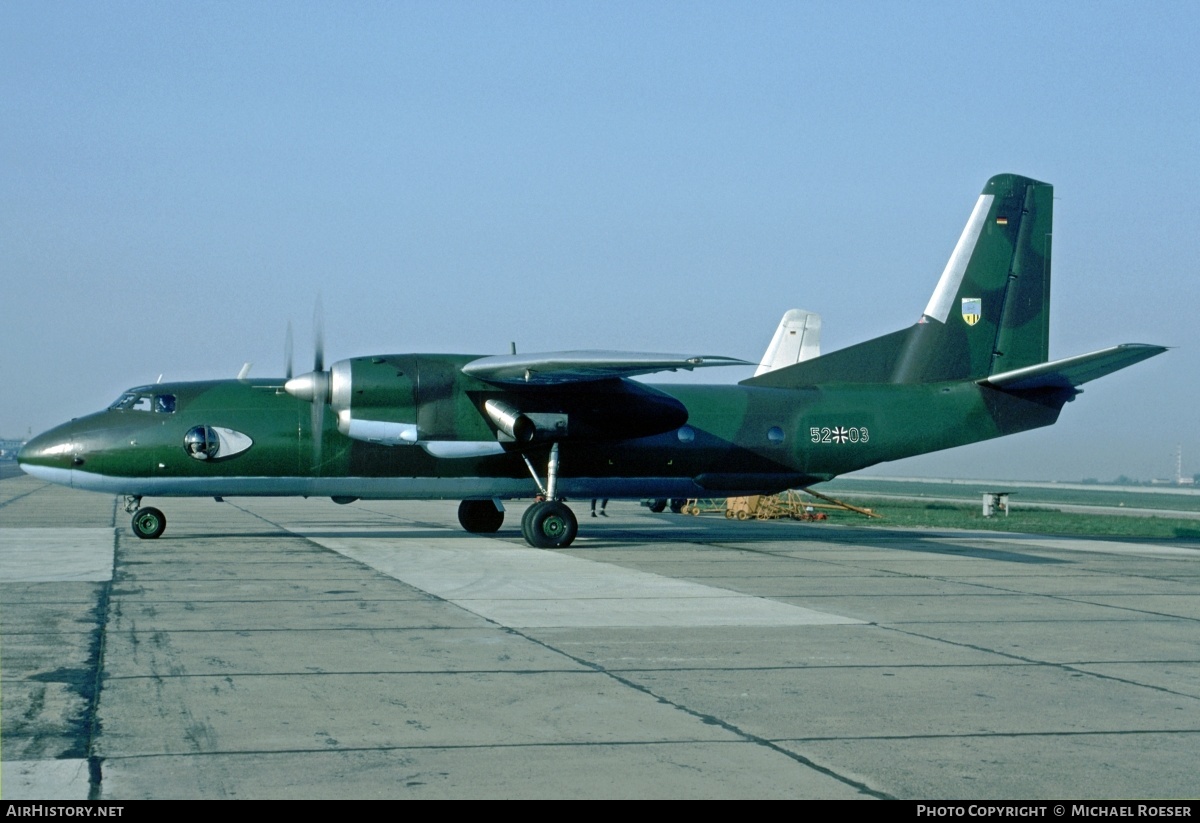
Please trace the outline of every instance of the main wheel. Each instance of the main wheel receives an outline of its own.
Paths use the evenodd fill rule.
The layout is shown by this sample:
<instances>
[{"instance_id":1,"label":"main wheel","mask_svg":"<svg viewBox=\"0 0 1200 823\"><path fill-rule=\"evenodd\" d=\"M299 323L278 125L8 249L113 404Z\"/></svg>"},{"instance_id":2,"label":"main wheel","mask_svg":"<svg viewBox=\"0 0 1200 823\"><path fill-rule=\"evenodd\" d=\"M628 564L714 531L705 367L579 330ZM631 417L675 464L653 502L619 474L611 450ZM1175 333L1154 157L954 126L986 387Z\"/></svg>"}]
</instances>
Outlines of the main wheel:
<instances>
[{"instance_id":1,"label":"main wheel","mask_svg":"<svg viewBox=\"0 0 1200 823\"><path fill-rule=\"evenodd\" d=\"M151 507L145 507L137 510L132 517L131 526L134 533L139 539L156 539L164 532L166 525L165 515L158 509Z\"/></svg>"},{"instance_id":2,"label":"main wheel","mask_svg":"<svg viewBox=\"0 0 1200 823\"><path fill-rule=\"evenodd\" d=\"M504 512L499 510L491 500L465 500L460 503L458 511L459 522L466 531L472 533L495 533L501 526L504 519Z\"/></svg>"},{"instance_id":3,"label":"main wheel","mask_svg":"<svg viewBox=\"0 0 1200 823\"><path fill-rule=\"evenodd\" d=\"M669 506L671 511L676 514L682 513L687 502L687 499L678 498L674 498L669 501Z\"/></svg>"},{"instance_id":4,"label":"main wheel","mask_svg":"<svg viewBox=\"0 0 1200 823\"><path fill-rule=\"evenodd\" d=\"M558 501L545 501L532 505L523 519L523 536L530 545L537 548L564 548L570 545L577 534L578 526L576 517L568 507Z\"/></svg>"},{"instance_id":5,"label":"main wheel","mask_svg":"<svg viewBox=\"0 0 1200 823\"><path fill-rule=\"evenodd\" d=\"M649 510L654 513L661 513L666 509L668 501L665 499L653 499L648 506Z\"/></svg>"}]
</instances>

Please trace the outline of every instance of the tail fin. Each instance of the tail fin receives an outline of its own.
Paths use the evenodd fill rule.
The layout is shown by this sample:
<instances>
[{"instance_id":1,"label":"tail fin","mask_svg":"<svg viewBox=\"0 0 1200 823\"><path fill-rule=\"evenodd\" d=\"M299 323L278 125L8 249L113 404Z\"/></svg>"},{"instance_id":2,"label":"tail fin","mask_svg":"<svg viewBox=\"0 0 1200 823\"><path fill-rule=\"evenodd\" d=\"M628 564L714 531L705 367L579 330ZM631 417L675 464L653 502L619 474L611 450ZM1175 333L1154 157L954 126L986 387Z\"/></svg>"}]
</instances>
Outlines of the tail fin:
<instances>
[{"instance_id":1,"label":"tail fin","mask_svg":"<svg viewBox=\"0 0 1200 823\"><path fill-rule=\"evenodd\" d=\"M1053 190L1049 184L1010 174L993 176L984 187L920 320L912 327L791 366L747 379L744 384L781 387L840 382L865 383L921 383L960 379L977 379L1045 362L1048 358L1050 278Z\"/></svg>"}]
</instances>

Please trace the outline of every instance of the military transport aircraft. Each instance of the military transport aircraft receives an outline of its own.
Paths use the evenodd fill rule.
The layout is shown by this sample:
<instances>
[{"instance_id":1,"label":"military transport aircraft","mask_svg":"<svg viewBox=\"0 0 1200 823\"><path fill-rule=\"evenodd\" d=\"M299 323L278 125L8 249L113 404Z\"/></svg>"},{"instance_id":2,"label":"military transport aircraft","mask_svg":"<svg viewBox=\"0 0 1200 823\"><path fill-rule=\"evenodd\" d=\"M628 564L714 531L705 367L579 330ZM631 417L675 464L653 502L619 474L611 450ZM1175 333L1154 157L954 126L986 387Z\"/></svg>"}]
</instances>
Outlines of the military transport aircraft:
<instances>
[{"instance_id":1,"label":"military transport aircraft","mask_svg":"<svg viewBox=\"0 0 1200 823\"><path fill-rule=\"evenodd\" d=\"M497 532L504 519L504 499L534 498L521 520L523 537L536 548L568 547L577 533L577 518L563 502L572 498L692 498L770 493L816 483L870 465L1050 425L1081 384L1161 353L1161 345L1127 344L1055 361L1048 360L1053 188L1045 183L1005 173L987 181L921 318L911 327L816 357L819 318L803 311L786 314L758 373L734 385L647 385L630 378L661 371L744 364L734 358L597 351L496 355L408 354L355 357L324 367L320 344L311 373L283 379L248 379L145 385L128 390L106 410L71 421L30 440L18 454L21 467L35 477L81 489L123 495L137 537L158 538L167 523L160 509L140 506L143 496L329 496L340 504L365 499L460 499L459 521L468 532Z\"/></svg>"}]
</instances>

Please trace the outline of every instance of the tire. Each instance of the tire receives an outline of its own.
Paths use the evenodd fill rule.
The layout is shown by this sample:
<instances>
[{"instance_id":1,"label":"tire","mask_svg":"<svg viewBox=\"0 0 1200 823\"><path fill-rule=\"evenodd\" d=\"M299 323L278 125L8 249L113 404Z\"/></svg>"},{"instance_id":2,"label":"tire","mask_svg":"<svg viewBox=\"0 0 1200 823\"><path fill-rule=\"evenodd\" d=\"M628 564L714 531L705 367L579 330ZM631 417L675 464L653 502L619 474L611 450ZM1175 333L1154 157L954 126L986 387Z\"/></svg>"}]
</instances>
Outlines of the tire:
<instances>
[{"instance_id":1,"label":"tire","mask_svg":"<svg viewBox=\"0 0 1200 823\"><path fill-rule=\"evenodd\" d=\"M669 507L672 512L676 514L682 513L687 502L687 500L685 499L676 498L669 501Z\"/></svg>"},{"instance_id":2,"label":"tire","mask_svg":"<svg viewBox=\"0 0 1200 823\"><path fill-rule=\"evenodd\" d=\"M458 509L458 518L461 526L469 533L493 533L499 530L504 521L504 512L497 509L494 503L490 500L463 500Z\"/></svg>"},{"instance_id":3,"label":"tire","mask_svg":"<svg viewBox=\"0 0 1200 823\"><path fill-rule=\"evenodd\" d=\"M145 507L137 510L132 517L131 524L132 531L139 539L156 539L165 531L166 523L165 515L158 509L151 507Z\"/></svg>"},{"instance_id":4,"label":"tire","mask_svg":"<svg viewBox=\"0 0 1200 823\"><path fill-rule=\"evenodd\" d=\"M654 513L661 513L666 509L668 500L664 499L653 499L648 506L649 510Z\"/></svg>"},{"instance_id":5,"label":"tire","mask_svg":"<svg viewBox=\"0 0 1200 823\"><path fill-rule=\"evenodd\" d=\"M532 505L523 520L523 535L528 543L535 548L565 548L573 542L578 530L578 522L572 511L562 503L555 501L546 501Z\"/></svg>"}]
</instances>

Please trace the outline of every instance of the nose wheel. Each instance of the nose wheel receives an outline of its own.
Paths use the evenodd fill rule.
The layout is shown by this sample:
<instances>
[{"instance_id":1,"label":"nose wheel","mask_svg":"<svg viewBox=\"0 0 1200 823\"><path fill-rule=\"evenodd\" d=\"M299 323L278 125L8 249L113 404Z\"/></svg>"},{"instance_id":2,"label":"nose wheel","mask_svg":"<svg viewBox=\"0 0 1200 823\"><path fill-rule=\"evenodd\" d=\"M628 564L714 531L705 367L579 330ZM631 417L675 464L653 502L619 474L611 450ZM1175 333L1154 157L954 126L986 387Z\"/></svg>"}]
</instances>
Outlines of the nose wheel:
<instances>
[{"instance_id":1,"label":"nose wheel","mask_svg":"<svg viewBox=\"0 0 1200 823\"><path fill-rule=\"evenodd\" d=\"M137 537L143 539L156 539L164 532L166 525L165 515L158 509L151 507L140 508L133 514L131 524L132 530Z\"/></svg>"}]
</instances>

